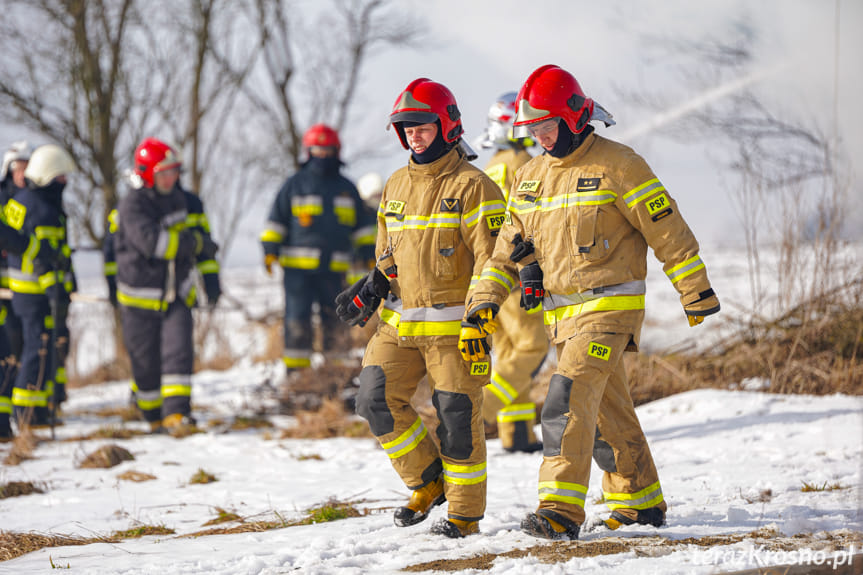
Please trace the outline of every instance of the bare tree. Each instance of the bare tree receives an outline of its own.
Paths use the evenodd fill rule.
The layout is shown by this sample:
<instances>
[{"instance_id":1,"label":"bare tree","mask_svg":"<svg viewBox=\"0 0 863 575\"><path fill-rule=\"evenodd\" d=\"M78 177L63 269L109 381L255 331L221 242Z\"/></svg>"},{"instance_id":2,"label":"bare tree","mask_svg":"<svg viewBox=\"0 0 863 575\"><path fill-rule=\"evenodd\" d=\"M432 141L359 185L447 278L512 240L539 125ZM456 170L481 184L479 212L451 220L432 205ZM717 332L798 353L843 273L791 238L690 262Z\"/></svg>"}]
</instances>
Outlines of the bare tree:
<instances>
[{"instance_id":1,"label":"bare tree","mask_svg":"<svg viewBox=\"0 0 863 575\"><path fill-rule=\"evenodd\" d=\"M0 118L9 123L17 123L65 147L77 162L84 181L77 181L70 189L73 201L66 202L74 232L83 233L90 241L99 243L102 233L102 225L117 196L117 152L129 143L123 139L135 92L129 68L128 33L135 15L134 0L67 0L2 0L3 17L0 21L0 50L4 55L4 65L0 70Z\"/></svg>"}]
</instances>

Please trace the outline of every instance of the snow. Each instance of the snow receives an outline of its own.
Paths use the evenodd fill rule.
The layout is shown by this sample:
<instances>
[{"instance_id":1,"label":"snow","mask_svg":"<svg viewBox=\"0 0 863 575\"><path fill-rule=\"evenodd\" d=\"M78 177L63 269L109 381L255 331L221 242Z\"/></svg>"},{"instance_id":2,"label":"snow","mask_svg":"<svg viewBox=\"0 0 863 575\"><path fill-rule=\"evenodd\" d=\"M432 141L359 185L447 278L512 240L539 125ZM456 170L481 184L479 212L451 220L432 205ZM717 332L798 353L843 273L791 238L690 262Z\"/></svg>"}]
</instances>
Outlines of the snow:
<instances>
[{"instance_id":1,"label":"snow","mask_svg":"<svg viewBox=\"0 0 863 575\"><path fill-rule=\"evenodd\" d=\"M146 424L93 415L97 410L125 405L130 394L124 381L72 389L56 441L41 442L30 459L16 466L0 465L0 483L31 481L45 493L0 499L0 525L3 531L102 537L143 524L174 529L176 534L43 549L0 564L0 573L40 573L54 566L85 574L157 574L396 573L409 566L437 560L452 560L555 544L531 537L518 530L521 518L537 506L537 480L541 454L507 454L496 439L488 442L488 504L479 535L453 541L428 533L430 525L445 514L445 505L433 510L428 521L406 529L394 526L391 511L410 496L373 438L280 439L280 430L297 424L293 417L272 415L276 429L229 430L209 423L274 408L274 400L260 384L280 371L278 363L255 363L251 359L262 350L264 328L238 324L224 336L238 363L228 371L202 371L194 375L193 405L204 432L180 439L159 435L117 439L71 440L112 424L142 430ZM776 395L762 392L764 381L743 381L738 391L702 390L688 392L640 406L637 410L658 467L669 510L667 527L630 526L611 533L599 526L608 512L601 503L601 472L593 466L580 545L612 538L644 540L646 547L621 553L573 558L561 563L544 563L535 555L497 557L488 569L462 569L459 573L576 573L703 574L813 560L812 542L837 533L857 532L857 544L827 553L827 560L841 560L837 553L862 552L863 397ZM296 521L329 500L352 501L365 516L258 532L182 537L199 531L223 509L251 521ZM660 347L692 337L672 289L654 268L648 281L648 318L642 339ZM279 281L248 270L228 270L226 285L257 313L279 307ZM688 544L649 547L659 537L672 540L747 533L769 528L783 535L814 534L798 544L802 552L772 549L751 538L709 547ZM97 314L76 303L72 325L94 331L79 337L77 369L111 356ZM125 447L136 457L109 469L79 469L77 462L107 443ZM707 263L723 306L737 297L740 281L721 272L734 258L712 254ZM696 332L704 342L721 337L721 323L710 318ZM219 309L219 322L242 319L238 306L225 303ZM218 481L205 484L189 483L198 469L214 474ZM131 470L157 477L140 483L117 478ZM97 278L83 279L84 292L100 293ZM803 485L840 487L832 490L802 491ZM0 460L11 447L0 443Z\"/></svg>"}]
</instances>

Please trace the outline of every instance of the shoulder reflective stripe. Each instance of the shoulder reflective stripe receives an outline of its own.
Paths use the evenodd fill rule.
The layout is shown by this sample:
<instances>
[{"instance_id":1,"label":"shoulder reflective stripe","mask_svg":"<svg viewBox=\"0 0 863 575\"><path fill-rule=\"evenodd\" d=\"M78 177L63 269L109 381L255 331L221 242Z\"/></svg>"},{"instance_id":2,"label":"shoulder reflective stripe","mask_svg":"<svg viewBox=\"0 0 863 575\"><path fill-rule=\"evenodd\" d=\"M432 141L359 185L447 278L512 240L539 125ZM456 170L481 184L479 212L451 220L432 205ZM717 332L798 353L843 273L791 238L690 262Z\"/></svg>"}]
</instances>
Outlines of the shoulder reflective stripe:
<instances>
[{"instance_id":1,"label":"shoulder reflective stripe","mask_svg":"<svg viewBox=\"0 0 863 575\"><path fill-rule=\"evenodd\" d=\"M487 466L485 462L469 466L452 464L442 461L443 471L443 478L445 482L460 485L472 485L480 483L487 479Z\"/></svg>"},{"instance_id":2,"label":"shoulder reflective stripe","mask_svg":"<svg viewBox=\"0 0 863 575\"><path fill-rule=\"evenodd\" d=\"M623 311L644 309L645 305L645 295L636 295L634 296L612 296L602 297L579 304L567 305L548 310L543 311L545 325L552 325L556 322L588 312L603 311Z\"/></svg>"},{"instance_id":3,"label":"shoulder reflective stripe","mask_svg":"<svg viewBox=\"0 0 863 575\"><path fill-rule=\"evenodd\" d=\"M389 458L394 459L398 458L408 453L417 447L422 440L427 436L427 430L419 416L416 421L403 433L394 440L387 442L382 442L381 446L387 454Z\"/></svg>"},{"instance_id":4,"label":"shoulder reflective stripe","mask_svg":"<svg viewBox=\"0 0 863 575\"><path fill-rule=\"evenodd\" d=\"M464 222L467 227L471 227L477 224L484 216L498 214L503 214L506 210L506 203L502 200L493 200L491 201L483 202L476 208L465 214L463 218Z\"/></svg>"},{"instance_id":5,"label":"shoulder reflective stripe","mask_svg":"<svg viewBox=\"0 0 863 575\"><path fill-rule=\"evenodd\" d=\"M658 178L653 178L624 194L623 198L626 203L627 207L632 207L636 204L659 192L665 190L664 186L659 182Z\"/></svg>"},{"instance_id":6,"label":"shoulder reflective stripe","mask_svg":"<svg viewBox=\"0 0 863 575\"><path fill-rule=\"evenodd\" d=\"M511 384L504 379L499 373L493 370L491 375L490 382L486 387L502 402L504 406L508 406L514 401L518 394Z\"/></svg>"},{"instance_id":7,"label":"shoulder reflective stripe","mask_svg":"<svg viewBox=\"0 0 863 575\"><path fill-rule=\"evenodd\" d=\"M488 279L495 281L503 286L509 292L513 290L517 283L513 277L501 270L494 268L484 268L479 280Z\"/></svg>"},{"instance_id":8,"label":"shoulder reflective stripe","mask_svg":"<svg viewBox=\"0 0 863 575\"><path fill-rule=\"evenodd\" d=\"M701 269L705 268L705 265L699 256L697 255L668 270L666 274L670 281L674 283L684 278Z\"/></svg>"},{"instance_id":9,"label":"shoulder reflective stripe","mask_svg":"<svg viewBox=\"0 0 863 575\"><path fill-rule=\"evenodd\" d=\"M566 482L544 481L546 482L539 482L538 491L540 500L557 501L574 504L583 508L587 491L587 487L579 484Z\"/></svg>"},{"instance_id":10,"label":"shoulder reflective stripe","mask_svg":"<svg viewBox=\"0 0 863 575\"><path fill-rule=\"evenodd\" d=\"M622 508L641 509L646 509L655 506L664 500L660 484L661 483L657 482L635 493L614 493L604 491L604 502L610 510Z\"/></svg>"},{"instance_id":11,"label":"shoulder reflective stripe","mask_svg":"<svg viewBox=\"0 0 863 575\"><path fill-rule=\"evenodd\" d=\"M522 404L512 404L500 410L497 415L497 421L501 423L521 421L533 421L536 416L536 408L534 403L524 403Z\"/></svg>"}]
</instances>

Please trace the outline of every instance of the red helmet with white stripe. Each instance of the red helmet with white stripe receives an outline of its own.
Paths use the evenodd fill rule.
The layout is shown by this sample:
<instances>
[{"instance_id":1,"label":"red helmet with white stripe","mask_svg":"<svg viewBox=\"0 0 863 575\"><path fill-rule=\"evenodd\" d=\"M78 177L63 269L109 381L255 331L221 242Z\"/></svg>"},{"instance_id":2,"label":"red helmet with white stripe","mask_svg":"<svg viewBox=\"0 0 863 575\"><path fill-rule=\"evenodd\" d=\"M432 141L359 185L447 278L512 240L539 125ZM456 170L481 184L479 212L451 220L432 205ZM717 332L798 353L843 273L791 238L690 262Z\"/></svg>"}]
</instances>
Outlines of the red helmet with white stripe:
<instances>
[{"instance_id":1,"label":"red helmet with white stripe","mask_svg":"<svg viewBox=\"0 0 863 575\"><path fill-rule=\"evenodd\" d=\"M147 138L140 143L134 154L134 172L141 180L146 187L150 188L154 187L154 173L180 167L182 163L179 156L171 146L155 138Z\"/></svg>"},{"instance_id":2,"label":"red helmet with white stripe","mask_svg":"<svg viewBox=\"0 0 863 575\"><path fill-rule=\"evenodd\" d=\"M318 147L330 147L340 149L340 142L338 132L326 124L319 123L312 126L307 130L303 136L302 141L303 146L307 148Z\"/></svg>"},{"instance_id":3,"label":"red helmet with white stripe","mask_svg":"<svg viewBox=\"0 0 863 575\"><path fill-rule=\"evenodd\" d=\"M535 70L525 82L518 94L516 104L515 135L519 137L527 136L526 127L556 117L562 118L573 133L581 133L590 120L594 109L594 101L586 97L578 82L572 74L555 65L545 65Z\"/></svg>"},{"instance_id":4,"label":"red helmet with white stripe","mask_svg":"<svg viewBox=\"0 0 863 575\"><path fill-rule=\"evenodd\" d=\"M432 81L426 78L419 78L409 84L396 100L390 115L390 122L395 128L402 144L405 149L410 149L404 134L402 122L433 123L439 120L441 124L441 133L445 142L450 143L458 141L464 132L461 121L461 115L454 97L450 90L443 85Z\"/></svg>"}]
</instances>

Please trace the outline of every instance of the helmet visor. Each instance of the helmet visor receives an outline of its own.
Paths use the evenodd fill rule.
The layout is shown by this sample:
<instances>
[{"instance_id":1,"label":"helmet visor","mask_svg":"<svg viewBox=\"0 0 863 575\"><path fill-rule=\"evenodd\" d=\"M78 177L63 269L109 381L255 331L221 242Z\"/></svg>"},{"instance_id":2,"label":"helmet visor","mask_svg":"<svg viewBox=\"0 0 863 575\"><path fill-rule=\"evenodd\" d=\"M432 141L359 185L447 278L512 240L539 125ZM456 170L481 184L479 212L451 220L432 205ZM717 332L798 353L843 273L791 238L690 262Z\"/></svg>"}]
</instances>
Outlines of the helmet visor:
<instances>
[{"instance_id":1,"label":"helmet visor","mask_svg":"<svg viewBox=\"0 0 863 575\"><path fill-rule=\"evenodd\" d=\"M531 138L535 139L545 135L557 128L561 119L560 117L553 117L541 120L530 123L514 126L512 135L516 138Z\"/></svg>"}]
</instances>

